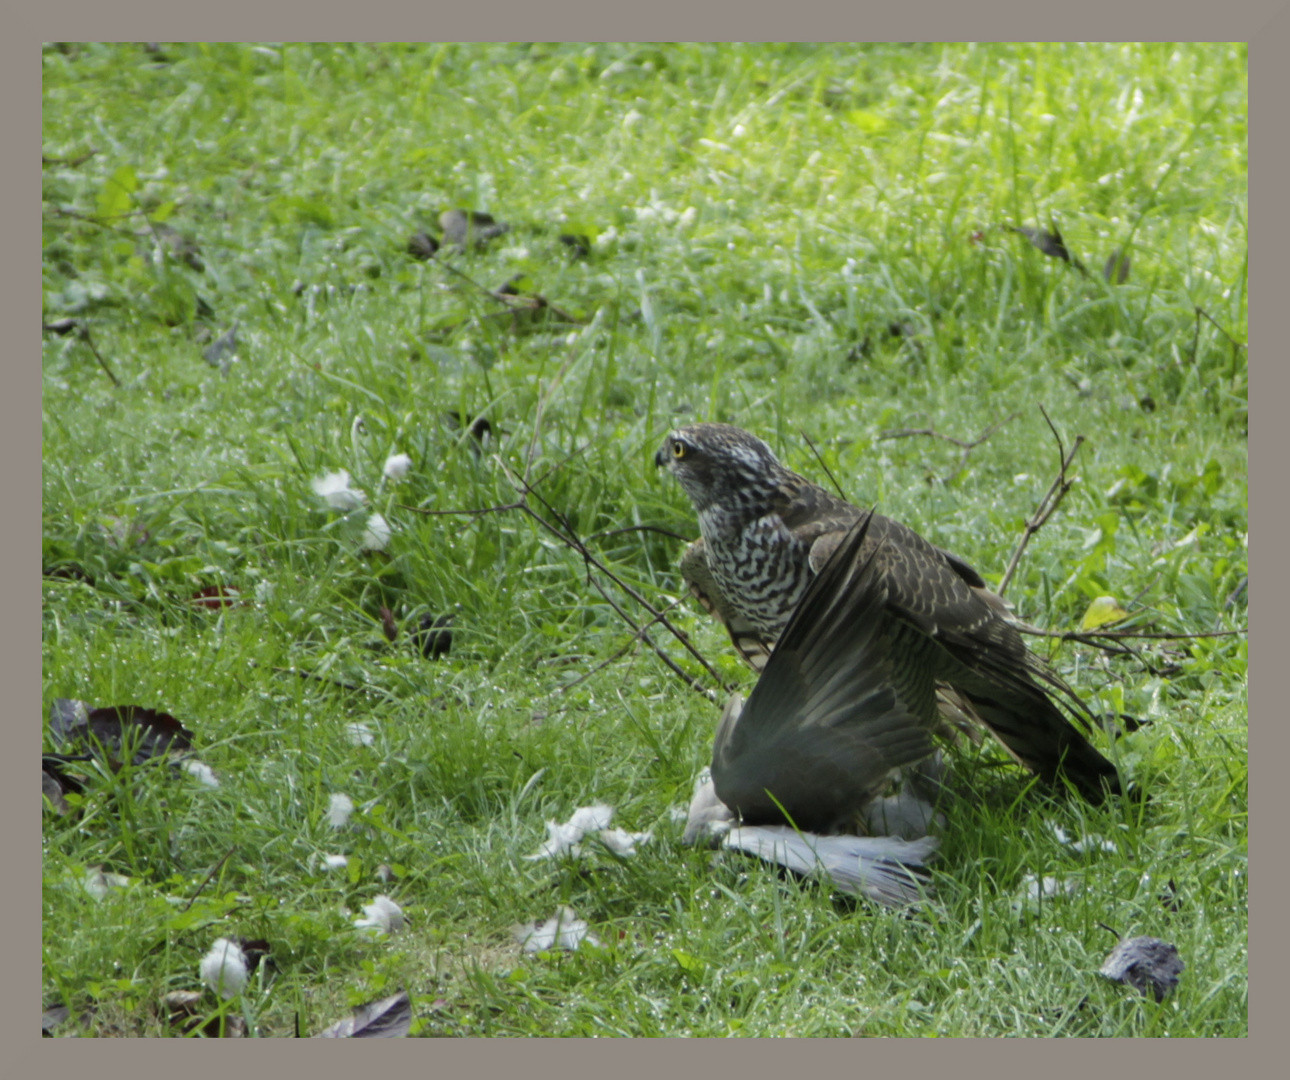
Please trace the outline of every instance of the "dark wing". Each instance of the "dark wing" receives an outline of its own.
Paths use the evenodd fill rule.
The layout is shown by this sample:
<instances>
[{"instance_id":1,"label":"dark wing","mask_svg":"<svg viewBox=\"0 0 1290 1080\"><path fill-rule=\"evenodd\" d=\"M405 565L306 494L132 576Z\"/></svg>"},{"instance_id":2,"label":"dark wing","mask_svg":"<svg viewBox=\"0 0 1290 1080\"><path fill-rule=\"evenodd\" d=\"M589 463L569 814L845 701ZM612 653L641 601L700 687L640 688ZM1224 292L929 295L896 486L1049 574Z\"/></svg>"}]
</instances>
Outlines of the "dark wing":
<instances>
[{"instance_id":1,"label":"dark wing","mask_svg":"<svg viewBox=\"0 0 1290 1080\"><path fill-rule=\"evenodd\" d=\"M750 824L783 822L786 815L799 829L826 832L854 816L863 804L881 790L892 770L930 755L937 712L933 671L939 649L932 640L887 615L887 589L874 551L862 558L871 519L863 516L847 534L832 559L816 577L792 616L745 707L728 709L717 734L711 771L718 796Z\"/></svg>"},{"instance_id":2,"label":"dark wing","mask_svg":"<svg viewBox=\"0 0 1290 1080\"><path fill-rule=\"evenodd\" d=\"M945 651L935 670L936 677L958 691L986 725L1020 761L1051 783L1062 771L1093 801L1101 797L1106 789L1119 790L1115 767L1093 748L1049 697L1052 691L1063 695L1087 727L1088 707L1063 680L1028 649L1015 627L946 559L944 553L901 524L875 514L869 542L888 589L887 613L937 642Z\"/></svg>"},{"instance_id":3,"label":"dark wing","mask_svg":"<svg viewBox=\"0 0 1290 1080\"><path fill-rule=\"evenodd\" d=\"M680 571L691 593L705 610L724 624L737 652L756 671L762 671L768 661L773 642L754 627L729 605L712 576L708 566L704 541L699 539L687 547L681 556Z\"/></svg>"}]
</instances>

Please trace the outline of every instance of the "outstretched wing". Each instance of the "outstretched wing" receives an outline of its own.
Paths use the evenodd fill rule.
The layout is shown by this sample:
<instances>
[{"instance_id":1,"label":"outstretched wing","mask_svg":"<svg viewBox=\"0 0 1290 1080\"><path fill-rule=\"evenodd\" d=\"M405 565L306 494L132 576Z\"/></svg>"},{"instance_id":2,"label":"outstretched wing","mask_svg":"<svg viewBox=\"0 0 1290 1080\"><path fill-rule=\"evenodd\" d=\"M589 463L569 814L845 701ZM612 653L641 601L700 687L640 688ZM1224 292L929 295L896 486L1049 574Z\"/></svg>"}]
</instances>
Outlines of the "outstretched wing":
<instances>
[{"instance_id":1,"label":"outstretched wing","mask_svg":"<svg viewBox=\"0 0 1290 1080\"><path fill-rule=\"evenodd\" d=\"M852 527L800 602L743 710L728 709L717 734L711 771L718 796L750 824L790 821L800 829L825 832L845 822L880 790L893 769L918 761L932 752L936 712L934 668L938 645L887 614L888 591L875 556L882 546L860 557L872 517L867 514Z\"/></svg>"},{"instance_id":2,"label":"outstretched wing","mask_svg":"<svg viewBox=\"0 0 1290 1080\"><path fill-rule=\"evenodd\" d=\"M1014 757L1051 783L1063 772L1094 802L1108 790L1119 790L1116 768L1090 744L1049 696L1058 692L1069 702L1076 717L1087 726L1088 707L1056 673L1029 651L1014 625L999 611L1000 599L989 593L967 564L945 553L902 524L874 514L867 543L859 555L873 559L887 588L887 613L892 620L904 624L907 633L896 636L912 643L915 634L933 640L943 652L931 664L936 678L952 687ZM825 534L812 546L812 561L822 554L830 538Z\"/></svg>"}]
</instances>

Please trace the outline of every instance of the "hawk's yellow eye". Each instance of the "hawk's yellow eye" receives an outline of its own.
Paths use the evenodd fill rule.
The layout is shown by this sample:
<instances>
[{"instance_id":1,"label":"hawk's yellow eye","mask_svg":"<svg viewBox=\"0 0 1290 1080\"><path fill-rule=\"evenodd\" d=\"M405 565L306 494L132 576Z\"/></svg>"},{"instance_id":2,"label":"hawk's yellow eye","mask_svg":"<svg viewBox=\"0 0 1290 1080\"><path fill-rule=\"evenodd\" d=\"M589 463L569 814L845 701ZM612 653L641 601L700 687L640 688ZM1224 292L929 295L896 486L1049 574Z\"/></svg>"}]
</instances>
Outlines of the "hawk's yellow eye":
<instances>
[{"instance_id":1,"label":"hawk's yellow eye","mask_svg":"<svg viewBox=\"0 0 1290 1080\"><path fill-rule=\"evenodd\" d=\"M688 451L686 446L681 440L674 440L672 446L673 454L676 459L683 459L686 455Z\"/></svg>"}]
</instances>

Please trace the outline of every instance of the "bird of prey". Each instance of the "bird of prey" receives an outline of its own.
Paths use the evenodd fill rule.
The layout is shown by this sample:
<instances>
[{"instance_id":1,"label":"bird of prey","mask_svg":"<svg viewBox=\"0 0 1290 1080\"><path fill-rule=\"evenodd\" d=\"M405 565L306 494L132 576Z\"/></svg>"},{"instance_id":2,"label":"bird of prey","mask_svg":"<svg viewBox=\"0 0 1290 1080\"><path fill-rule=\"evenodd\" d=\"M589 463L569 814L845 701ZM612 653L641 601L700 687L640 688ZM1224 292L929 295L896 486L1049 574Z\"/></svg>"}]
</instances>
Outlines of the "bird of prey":
<instances>
[{"instance_id":1,"label":"bird of prey","mask_svg":"<svg viewBox=\"0 0 1290 1080\"><path fill-rule=\"evenodd\" d=\"M1050 783L1066 776L1091 802L1120 789L1117 771L1083 736L1053 701L1059 694L1086 728L1092 713L1073 690L1025 646L1002 601L971 566L893 520L873 512L860 543L848 557L861 563L880 584L883 602L858 605L851 617L871 620L883 641L891 676L886 689L897 695L911 731L921 738L938 727L937 711L976 720L993 733L1014 758ZM654 461L669 468L695 505L702 537L682 555L682 574L699 602L726 625L736 648L755 669L765 670L801 599L864 512L782 466L766 443L745 431L727 424L701 423L676 429L667 436ZM855 577L838 578L840 587L853 588Z\"/></svg>"}]
</instances>

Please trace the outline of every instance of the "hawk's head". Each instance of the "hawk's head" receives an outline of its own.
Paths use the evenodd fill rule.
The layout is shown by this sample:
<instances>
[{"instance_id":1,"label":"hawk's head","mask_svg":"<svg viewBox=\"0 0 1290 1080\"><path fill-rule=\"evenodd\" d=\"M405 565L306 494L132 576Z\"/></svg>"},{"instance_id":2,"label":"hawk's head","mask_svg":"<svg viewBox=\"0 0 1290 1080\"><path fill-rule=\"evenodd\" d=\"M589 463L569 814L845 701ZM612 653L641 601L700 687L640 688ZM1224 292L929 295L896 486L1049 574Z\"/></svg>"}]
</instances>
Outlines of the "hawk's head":
<instances>
[{"instance_id":1,"label":"hawk's head","mask_svg":"<svg viewBox=\"0 0 1290 1080\"><path fill-rule=\"evenodd\" d=\"M718 506L731 511L761 504L774 490L784 470L766 442L739 428L722 423L701 423L678 428L669 433L655 456L655 466L666 466L680 483L700 513L709 507Z\"/></svg>"}]
</instances>

